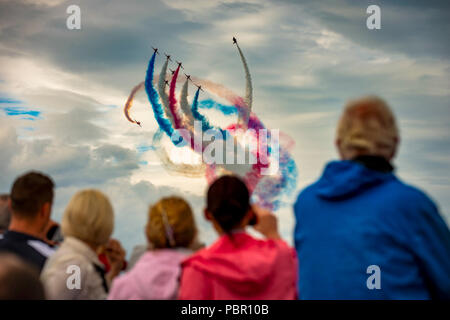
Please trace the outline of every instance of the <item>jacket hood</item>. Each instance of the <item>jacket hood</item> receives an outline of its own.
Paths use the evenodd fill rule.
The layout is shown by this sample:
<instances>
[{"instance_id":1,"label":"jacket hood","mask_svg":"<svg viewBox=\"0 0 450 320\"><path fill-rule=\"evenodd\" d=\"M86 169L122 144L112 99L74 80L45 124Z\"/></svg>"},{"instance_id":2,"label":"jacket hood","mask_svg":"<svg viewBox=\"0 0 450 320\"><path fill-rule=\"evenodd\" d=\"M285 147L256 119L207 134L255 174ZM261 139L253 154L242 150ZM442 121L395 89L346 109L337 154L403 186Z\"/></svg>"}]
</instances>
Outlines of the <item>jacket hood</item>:
<instances>
[{"instance_id":1,"label":"jacket hood","mask_svg":"<svg viewBox=\"0 0 450 320\"><path fill-rule=\"evenodd\" d=\"M114 293L112 298L119 299L162 300L176 299L178 292L179 284L179 280L181 273L181 262L193 252L188 250L162 249L163 250L148 251L142 255L134 267L130 271L114 281L113 285Z\"/></svg>"},{"instance_id":2,"label":"jacket hood","mask_svg":"<svg viewBox=\"0 0 450 320\"><path fill-rule=\"evenodd\" d=\"M315 189L318 196L324 199L333 200L350 197L363 192L373 187L395 178L392 172L387 173L367 168L365 165L355 161L345 160L343 161L333 161L327 164L321 177L317 183Z\"/></svg>"},{"instance_id":3,"label":"jacket hood","mask_svg":"<svg viewBox=\"0 0 450 320\"><path fill-rule=\"evenodd\" d=\"M265 292L272 284L272 280L276 278L277 273L282 269L286 270L285 275L287 277L291 276L289 268L291 265L285 261L293 262L295 255L293 249L282 241L270 240L259 240L252 237L244 232L240 232L229 236L223 236L216 241L211 247L201 250L186 260L183 264L184 266L188 265L205 274L210 278L214 278L224 284L232 292L237 292L244 296L253 294L256 292Z\"/></svg>"}]
</instances>

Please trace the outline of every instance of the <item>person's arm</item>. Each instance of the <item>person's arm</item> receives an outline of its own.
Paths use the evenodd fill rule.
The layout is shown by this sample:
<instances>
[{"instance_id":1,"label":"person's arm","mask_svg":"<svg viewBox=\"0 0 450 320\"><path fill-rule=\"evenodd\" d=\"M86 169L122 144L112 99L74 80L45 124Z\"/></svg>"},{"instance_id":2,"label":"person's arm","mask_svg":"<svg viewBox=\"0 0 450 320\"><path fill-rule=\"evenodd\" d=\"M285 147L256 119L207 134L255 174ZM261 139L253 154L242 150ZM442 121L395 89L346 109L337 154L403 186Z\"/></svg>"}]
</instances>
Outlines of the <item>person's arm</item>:
<instances>
[{"instance_id":1,"label":"person's arm","mask_svg":"<svg viewBox=\"0 0 450 320\"><path fill-rule=\"evenodd\" d=\"M123 269L125 262L125 256L126 252L122 247L119 241L114 239L110 239L104 251L110 265L110 269L106 276L107 281L109 286L111 286L113 280Z\"/></svg>"},{"instance_id":2,"label":"person's arm","mask_svg":"<svg viewBox=\"0 0 450 320\"><path fill-rule=\"evenodd\" d=\"M414 233L410 233L411 247L418 259L423 273L431 292L432 298L445 299L450 299L450 232L449 228L439 213L434 203L425 196L421 194L422 200L416 209L418 213L414 218L409 220L412 225L409 229Z\"/></svg>"},{"instance_id":3,"label":"person's arm","mask_svg":"<svg viewBox=\"0 0 450 320\"><path fill-rule=\"evenodd\" d=\"M266 237L268 239L279 240L281 239L280 235L278 231L278 225L276 216L270 211L261 207L253 206L252 209L255 214L257 218L257 223L252 227Z\"/></svg>"}]
</instances>

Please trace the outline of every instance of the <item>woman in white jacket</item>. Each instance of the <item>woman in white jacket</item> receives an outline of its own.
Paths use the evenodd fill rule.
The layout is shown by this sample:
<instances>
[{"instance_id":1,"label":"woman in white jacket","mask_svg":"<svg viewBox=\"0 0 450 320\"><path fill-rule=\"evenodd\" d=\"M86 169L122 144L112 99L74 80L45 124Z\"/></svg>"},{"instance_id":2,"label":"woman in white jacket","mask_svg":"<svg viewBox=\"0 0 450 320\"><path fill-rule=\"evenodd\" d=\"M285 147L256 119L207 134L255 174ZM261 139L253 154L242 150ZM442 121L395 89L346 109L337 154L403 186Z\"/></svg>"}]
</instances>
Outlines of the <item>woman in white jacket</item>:
<instances>
[{"instance_id":1,"label":"woman in white jacket","mask_svg":"<svg viewBox=\"0 0 450 320\"><path fill-rule=\"evenodd\" d=\"M97 253L109 240L114 226L114 217L112 207L107 197L98 190L83 190L74 195L66 208L62 221L62 230L64 237L64 241L54 254L47 261L41 275L46 291L47 297L51 299L88 300L105 299L112 279L120 272L122 266L124 253L119 246L109 257L111 268L109 273L105 275L104 266L99 260Z\"/></svg>"}]
</instances>

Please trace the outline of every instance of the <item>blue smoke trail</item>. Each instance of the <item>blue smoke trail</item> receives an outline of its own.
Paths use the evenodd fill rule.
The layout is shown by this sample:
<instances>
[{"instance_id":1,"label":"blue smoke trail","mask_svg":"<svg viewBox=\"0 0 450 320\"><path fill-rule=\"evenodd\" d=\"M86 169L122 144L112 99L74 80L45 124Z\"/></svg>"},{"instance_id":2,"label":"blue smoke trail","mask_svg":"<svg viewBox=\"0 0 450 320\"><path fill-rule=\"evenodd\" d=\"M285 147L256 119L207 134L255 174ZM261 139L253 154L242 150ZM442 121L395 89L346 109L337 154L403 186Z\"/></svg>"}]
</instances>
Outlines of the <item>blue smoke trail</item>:
<instances>
[{"instance_id":1,"label":"blue smoke trail","mask_svg":"<svg viewBox=\"0 0 450 320\"><path fill-rule=\"evenodd\" d=\"M217 110L221 112L225 115L234 115L238 113L238 109L234 106L221 104L211 99L206 99L199 102L199 108L208 109L213 109Z\"/></svg>"},{"instance_id":2,"label":"blue smoke trail","mask_svg":"<svg viewBox=\"0 0 450 320\"><path fill-rule=\"evenodd\" d=\"M154 53L151 58L149 62L146 74L145 83L145 87L148 98L152 106L155 117L158 124L161 129L171 138L174 130L169 120L165 118L163 113L163 109L159 101L159 97L157 92L153 84L154 65L156 53Z\"/></svg>"},{"instance_id":3,"label":"blue smoke trail","mask_svg":"<svg viewBox=\"0 0 450 320\"><path fill-rule=\"evenodd\" d=\"M202 130L205 131L212 129L214 128L210 125L210 124L207 118L198 111L198 101L200 89L197 89L197 90L194 97L191 109L192 110L192 114L194 118L202 123Z\"/></svg>"}]
</instances>

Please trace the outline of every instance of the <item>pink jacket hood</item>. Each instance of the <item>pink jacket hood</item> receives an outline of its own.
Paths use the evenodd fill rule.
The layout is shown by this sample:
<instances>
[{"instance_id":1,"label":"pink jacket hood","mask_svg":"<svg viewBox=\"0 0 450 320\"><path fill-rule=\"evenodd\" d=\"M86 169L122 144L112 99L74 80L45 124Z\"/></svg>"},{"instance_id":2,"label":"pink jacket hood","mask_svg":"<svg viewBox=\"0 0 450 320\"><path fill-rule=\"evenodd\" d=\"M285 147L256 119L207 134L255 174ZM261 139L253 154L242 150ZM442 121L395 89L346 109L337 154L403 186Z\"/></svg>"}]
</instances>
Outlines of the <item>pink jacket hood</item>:
<instances>
[{"instance_id":1,"label":"pink jacket hood","mask_svg":"<svg viewBox=\"0 0 450 320\"><path fill-rule=\"evenodd\" d=\"M245 233L241 232L228 236L222 236L211 246L198 252L183 262L183 273L180 291L180 299L295 299L297 295L296 285L297 277L297 263L295 251L282 240L258 240Z\"/></svg>"},{"instance_id":2,"label":"pink jacket hood","mask_svg":"<svg viewBox=\"0 0 450 320\"><path fill-rule=\"evenodd\" d=\"M181 261L193 253L187 250L163 249L162 250L148 251L144 253L133 268L128 272L114 280L108 298L110 300L153 300L158 299L165 300L177 298L181 271Z\"/></svg>"}]
</instances>

